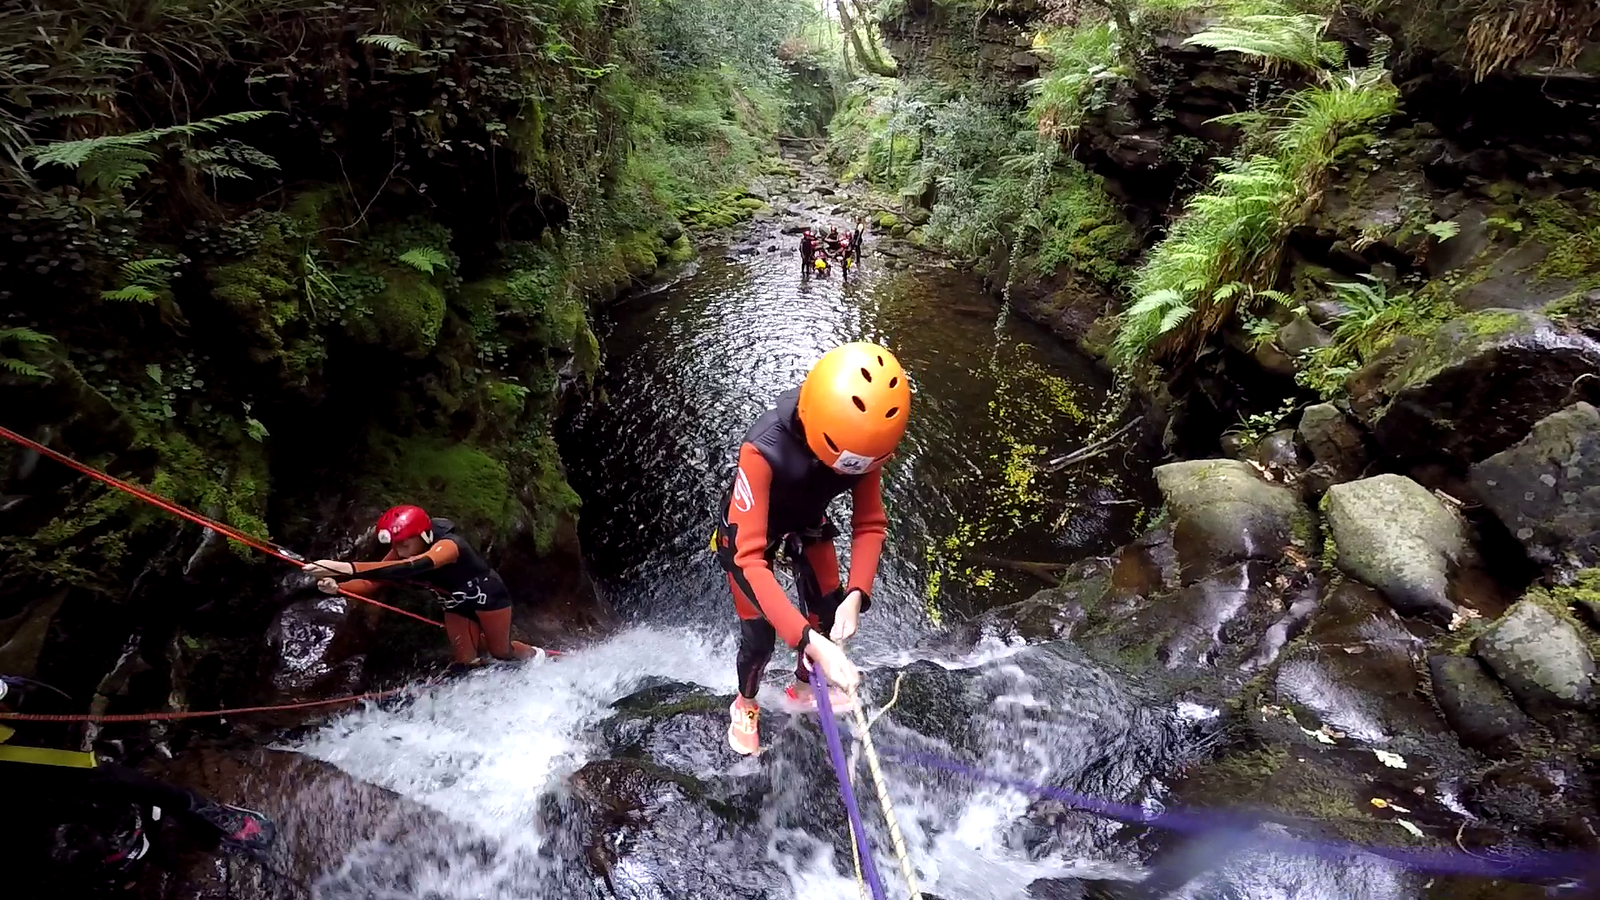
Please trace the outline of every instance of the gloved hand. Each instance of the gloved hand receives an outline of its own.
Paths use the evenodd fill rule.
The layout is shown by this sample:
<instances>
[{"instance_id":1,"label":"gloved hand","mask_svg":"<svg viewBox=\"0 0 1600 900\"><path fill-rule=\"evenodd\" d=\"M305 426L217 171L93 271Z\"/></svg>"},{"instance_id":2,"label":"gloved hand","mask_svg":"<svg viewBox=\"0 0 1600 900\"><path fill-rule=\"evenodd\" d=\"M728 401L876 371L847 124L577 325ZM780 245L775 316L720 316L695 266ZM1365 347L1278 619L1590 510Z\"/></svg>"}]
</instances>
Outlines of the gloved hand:
<instances>
[{"instance_id":1,"label":"gloved hand","mask_svg":"<svg viewBox=\"0 0 1600 900\"><path fill-rule=\"evenodd\" d=\"M853 693L859 685L861 676L859 670L848 658L841 647L830 640L818 634L813 634L807 644L806 653L807 657L821 668L823 674L831 684L846 693Z\"/></svg>"},{"instance_id":2,"label":"gloved hand","mask_svg":"<svg viewBox=\"0 0 1600 900\"><path fill-rule=\"evenodd\" d=\"M344 561L324 559L305 564L301 569L307 573L319 577L350 576L355 574L353 564Z\"/></svg>"},{"instance_id":3,"label":"gloved hand","mask_svg":"<svg viewBox=\"0 0 1600 900\"><path fill-rule=\"evenodd\" d=\"M829 634L830 641L841 643L854 635L857 630L863 595L859 588L850 591L836 611L834 624Z\"/></svg>"},{"instance_id":4,"label":"gloved hand","mask_svg":"<svg viewBox=\"0 0 1600 900\"><path fill-rule=\"evenodd\" d=\"M340 591L339 583L333 578L329 577L321 577L316 582L317 588L323 593L331 595L338 595Z\"/></svg>"}]
</instances>

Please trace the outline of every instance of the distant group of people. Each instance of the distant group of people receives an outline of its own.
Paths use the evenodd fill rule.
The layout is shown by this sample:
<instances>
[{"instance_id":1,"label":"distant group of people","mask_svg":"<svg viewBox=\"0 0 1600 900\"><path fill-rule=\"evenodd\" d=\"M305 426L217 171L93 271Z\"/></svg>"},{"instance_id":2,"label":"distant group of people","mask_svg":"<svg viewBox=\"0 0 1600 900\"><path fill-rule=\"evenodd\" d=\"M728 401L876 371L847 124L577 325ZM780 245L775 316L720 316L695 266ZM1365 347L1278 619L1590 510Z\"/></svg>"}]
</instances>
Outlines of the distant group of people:
<instances>
[{"instance_id":1,"label":"distant group of people","mask_svg":"<svg viewBox=\"0 0 1600 900\"><path fill-rule=\"evenodd\" d=\"M803 278L815 274L827 274L827 259L838 260L846 277L853 261L857 265L861 260L865 223L864 217L855 218L853 231L841 233L837 225L830 225L826 233L822 232L820 225L813 225L805 229L800 236L799 248Z\"/></svg>"}]
</instances>

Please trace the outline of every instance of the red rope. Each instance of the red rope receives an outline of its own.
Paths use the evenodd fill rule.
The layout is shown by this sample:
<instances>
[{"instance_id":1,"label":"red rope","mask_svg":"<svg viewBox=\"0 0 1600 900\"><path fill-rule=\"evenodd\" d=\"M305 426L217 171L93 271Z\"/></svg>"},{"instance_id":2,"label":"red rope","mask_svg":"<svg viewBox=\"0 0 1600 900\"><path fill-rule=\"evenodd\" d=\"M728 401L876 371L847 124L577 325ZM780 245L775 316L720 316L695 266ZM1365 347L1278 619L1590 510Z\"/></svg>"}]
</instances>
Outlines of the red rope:
<instances>
[{"instance_id":1,"label":"red rope","mask_svg":"<svg viewBox=\"0 0 1600 900\"><path fill-rule=\"evenodd\" d=\"M262 706L206 711L177 711L164 713L104 715L82 714L28 714L8 712L0 712L0 720L64 723L80 723L84 722L117 723L161 721L211 717L319 707L388 697L411 689L410 685L386 690L336 698L268 706Z\"/></svg>"},{"instance_id":2,"label":"red rope","mask_svg":"<svg viewBox=\"0 0 1600 900\"><path fill-rule=\"evenodd\" d=\"M79 472L182 518L300 568L304 561L277 547L250 536L231 527L188 510L161 496L88 466L0 425L0 437L46 456ZM442 628L442 622L370 598L341 587L339 595Z\"/></svg>"}]
</instances>

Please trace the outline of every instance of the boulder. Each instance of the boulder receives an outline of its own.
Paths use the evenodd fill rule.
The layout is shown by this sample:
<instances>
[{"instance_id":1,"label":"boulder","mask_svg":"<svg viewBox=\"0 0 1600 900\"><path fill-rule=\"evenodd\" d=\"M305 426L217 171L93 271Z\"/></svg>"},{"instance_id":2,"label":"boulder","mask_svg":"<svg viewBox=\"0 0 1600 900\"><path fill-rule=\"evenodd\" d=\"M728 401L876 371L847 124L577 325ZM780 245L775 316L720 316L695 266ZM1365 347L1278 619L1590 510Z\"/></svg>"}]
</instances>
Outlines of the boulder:
<instances>
[{"instance_id":1,"label":"boulder","mask_svg":"<svg viewBox=\"0 0 1600 900\"><path fill-rule=\"evenodd\" d=\"M1333 341L1331 335L1304 315L1299 315L1276 332L1275 342L1283 351L1291 356L1296 356L1303 352L1327 346Z\"/></svg>"},{"instance_id":2,"label":"boulder","mask_svg":"<svg viewBox=\"0 0 1600 900\"><path fill-rule=\"evenodd\" d=\"M1305 641L1293 646L1278 669L1273 682L1279 702L1291 701L1297 709L1309 710L1322 722L1364 743L1387 744L1398 741L1406 745L1420 735L1444 734L1445 726L1428 702L1417 670L1424 645L1376 592L1359 583L1341 580L1324 594Z\"/></svg>"},{"instance_id":3,"label":"boulder","mask_svg":"<svg viewBox=\"0 0 1600 900\"><path fill-rule=\"evenodd\" d=\"M683 236L685 232L682 226L677 220L673 219L666 222L658 228L658 235L664 243L671 244L678 240L678 238Z\"/></svg>"},{"instance_id":4,"label":"boulder","mask_svg":"<svg viewBox=\"0 0 1600 900\"><path fill-rule=\"evenodd\" d=\"M1471 657L1436 655L1428 660L1434 699L1463 746L1497 755L1505 755L1515 750L1517 740L1531 729L1532 723L1477 660Z\"/></svg>"},{"instance_id":5,"label":"boulder","mask_svg":"<svg viewBox=\"0 0 1600 900\"><path fill-rule=\"evenodd\" d=\"M1327 466L1335 484L1359 478L1368 461L1363 432L1346 415L1331 403L1320 403L1307 408L1303 413L1298 428L1298 435L1310 452L1315 463Z\"/></svg>"},{"instance_id":6,"label":"boulder","mask_svg":"<svg viewBox=\"0 0 1600 900\"><path fill-rule=\"evenodd\" d=\"M1339 320L1351 313L1348 305L1340 301L1331 299L1319 299L1307 303L1308 315L1312 322L1325 328L1336 327Z\"/></svg>"},{"instance_id":7,"label":"boulder","mask_svg":"<svg viewBox=\"0 0 1600 900\"><path fill-rule=\"evenodd\" d=\"M1290 481L1297 478L1308 463L1301 449L1294 429L1282 429L1264 437L1253 445L1252 457L1257 464L1272 474L1276 481Z\"/></svg>"},{"instance_id":8,"label":"boulder","mask_svg":"<svg viewBox=\"0 0 1600 900\"><path fill-rule=\"evenodd\" d=\"M1502 451L1523 438L1536 422L1561 408L1571 386L1580 375L1600 370L1600 344L1582 335L1566 332L1538 313L1508 309L1489 309L1461 316L1440 326L1402 359L1387 357L1374 361L1378 377L1364 377L1365 370L1352 376L1354 403L1365 412L1376 442L1388 453L1407 459L1449 458L1459 464L1470 464Z\"/></svg>"},{"instance_id":9,"label":"boulder","mask_svg":"<svg viewBox=\"0 0 1600 900\"><path fill-rule=\"evenodd\" d=\"M366 640L369 634L369 613L352 608L355 602L339 596L319 596L290 602L276 614L266 633L266 643L269 656L269 678L272 688L285 698L302 699L311 696L332 696L359 691L364 677Z\"/></svg>"},{"instance_id":10,"label":"boulder","mask_svg":"<svg viewBox=\"0 0 1600 900\"><path fill-rule=\"evenodd\" d=\"M808 227L805 222L791 221L784 224L781 229L781 233L788 235L798 235L805 231Z\"/></svg>"},{"instance_id":11,"label":"boulder","mask_svg":"<svg viewBox=\"0 0 1600 900\"><path fill-rule=\"evenodd\" d=\"M1463 522L1426 489L1405 476L1389 474L1330 487L1322 502L1330 534L1336 546L1338 566L1345 573L1381 591L1393 607L1404 615L1429 616L1447 623L1458 609L1449 597L1449 576L1459 567L1476 559Z\"/></svg>"},{"instance_id":12,"label":"boulder","mask_svg":"<svg viewBox=\"0 0 1600 900\"><path fill-rule=\"evenodd\" d=\"M1526 708L1539 709L1555 706L1584 707L1592 700L1591 679L1595 671L1594 661L1582 637L1570 622L1546 609L1533 599L1524 599L1515 605L1474 642L1474 650Z\"/></svg>"},{"instance_id":13,"label":"boulder","mask_svg":"<svg viewBox=\"0 0 1600 900\"><path fill-rule=\"evenodd\" d=\"M1295 546L1309 553L1315 534L1315 519L1292 489L1262 481L1248 464L1234 460L1213 459L1172 463L1155 468L1158 486L1175 521L1174 542L1187 583L1232 563L1247 560L1279 561L1288 547Z\"/></svg>"},{"instance_id":14,"label":"boulder","mask_svg":"<svg viewBox=\"0 0 1600 900\"><path fill-rule=\"evenodd\" d=\"M1471 482L1477 496L1521 543L1531 559L1543 565L1571 570L1600 565L1600 411L1586 402L1580 402L1540 420L1521 442L1471 467Z\"/></svg>"}]
</instances>

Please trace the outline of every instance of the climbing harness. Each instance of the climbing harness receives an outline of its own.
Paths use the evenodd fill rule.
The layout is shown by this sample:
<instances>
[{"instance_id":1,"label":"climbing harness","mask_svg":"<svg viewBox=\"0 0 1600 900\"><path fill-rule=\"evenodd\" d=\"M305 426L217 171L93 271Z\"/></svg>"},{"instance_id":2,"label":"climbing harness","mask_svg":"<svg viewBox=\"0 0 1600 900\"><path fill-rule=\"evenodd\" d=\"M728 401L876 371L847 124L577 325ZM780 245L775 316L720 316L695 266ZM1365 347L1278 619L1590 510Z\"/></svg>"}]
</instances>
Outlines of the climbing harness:
<instances>
[{"instance_id":1,"label":"climbing harness","mask_svg":"<svg viewBox=\"0 0 1600 900\"><path fill-rule=\"evenodd\" d=\"M826 741L852 831L853 839L858 847L857 858L873 900L886 900L886 893L874 861L854 793L837 725L833 716L829 685L818 664L811 662L811 681L818 708L820 724Z\"/></svg>"},{"instance_id":2,"label":"climbing harness","mask_svg":"<svg viewBox=\"0 0 1600 900\"><path fill-rule=\"evenodd\" d=\"M193 512L167 499L137 486L95 469L6 428L0 425L0 437L59 462L81 473L175 515L297 567L306 563L305 558L293 552L250 536L231 527ZM442 628L443 623L353 592L340 587L339 595Z\"/></svg>"}]
</instances>

